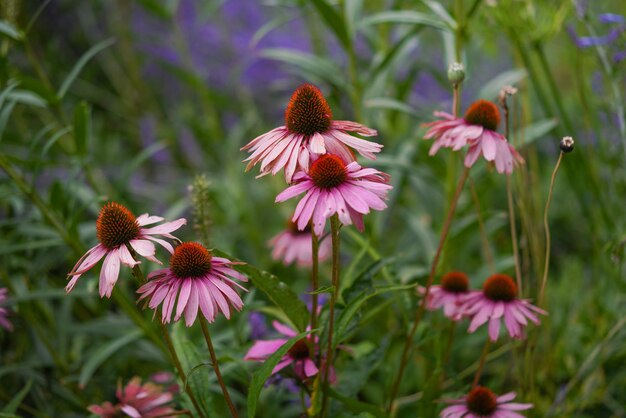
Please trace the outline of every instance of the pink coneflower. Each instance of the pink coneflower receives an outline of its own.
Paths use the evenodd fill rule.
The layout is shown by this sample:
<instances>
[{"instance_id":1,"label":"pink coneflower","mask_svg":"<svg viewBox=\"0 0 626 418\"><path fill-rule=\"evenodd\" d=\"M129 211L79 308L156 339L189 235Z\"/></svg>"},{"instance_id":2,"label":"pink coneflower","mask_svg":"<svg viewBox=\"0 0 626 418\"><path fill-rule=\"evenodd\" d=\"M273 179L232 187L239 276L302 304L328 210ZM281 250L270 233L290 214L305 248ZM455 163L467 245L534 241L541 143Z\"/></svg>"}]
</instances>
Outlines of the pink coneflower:
<instances>
[{"instance_id":1,"label":"pink coneflower","mask_svg":"<svg viewBox=\"0 0 626 418\"><path fill-rule=\"evenodd\" d=\"M387 207L383 200L392 186L388 184L389 179L388 175L372 168L362 168L357 162L352 162L347 165L337 155L325 154L315 161L308 172L299 172L294 177L294 184L279 194L276 198L276 202L282 202L305 192L305 196L301 199L296 208L292 221L296 223L299 230L304 230L312 219L314 232L320 237L324 229L326 220L337 213L340 221L345 225L354 223L359 230L363 230L363 214L369 213L370 209L382 210Z\"/></svg>"},{"instance_id":2,"label":"pink coneflower","mask_svg":"<svg viewBox=\"0 0 626 418\"><path fill-rule=\"evenodd\" d=\"M268 243L272 248L272 259L281 261L286 265L296 262L298 266L310 266L312 263L312 233L309 225L306 226L304 230L300 231L294 223L290 221L288 227L283 231L271 239ZM331 252L331 241L327 239L319 242L318 257L318 261L321 262L327 259Z\"/></svg>"},{"instance_id":3,"label":"pink coneflower","mask_svg":"<svg viewBox=\"0 0 626 418\"><path fill-rule=\"evenodd\" d=\"M0 288L0 326L4 328L8 331L13 331L13 326L8 319L9 313L7 308L1 307L8 301L8 289L4 288Z\"/></svg>"},{"instance_id":4,"label":"pink coneflower","mask_svg":"<svg viewBox=\"0 0 626 418\"><path fill-rule=\"evenodd\" d=\"M495 162L496 170L500 173L511 173L515 165L525 162L520 154L510 145L504 136L496 132L500 119L500 113L496 105L489 101L481 99L473 103L468 109L464 118L456 118L452 115L444 112L435 112L435 116L445 119L425 124L431 128L425 133L424 139L436 138L430 150L429 155L434 155L442 147L451 148L456 151L469 144L469 149L464 162L466 167L471 167L477 160L481 153L487 161Z\"/></svg>"},{"instance_id":5,"label":"pink coneflower","mask_svg":"<svg viewBox=\"0 0 626 418\"><path fill-rule=\"evenodd\" d=\"M431 286L428 297L427 308L432 311L436 310L443 307L444 315L456 321L461 319L463 315L460 309L465 299L469 293L469 279L465 273L453 271L446 274L442 277L440 285ZM419 286L418 291L421 295L425 294L426 288Z\"/></svg>"},{"instance_id":6,"label":"pink coneflower","mask_svg":"<svg viewBox=\"0 0 626 418\"><path fill-rule=\"evenodd\" d=\"M518 299L518 290L514 281L510 276L503 274L494 274L486 280L481 291L470 292L461 308L463 314L473 317L468 330L471 334L480 326L489 321L489 336L492 341L497 341L501 322L503 318L510 337L522 340L525 336L523 331L530 320L536 324L540 323L537 313L546 315L547 312L531 304L528 300Z\"/></svg>"},{"instance_id":7,"label":"pink coneflower","mask_svg":"<svg viewBox=\"0 0 626 418\"><path fill-rule=\"evenodd\" d=\"M317 354L319 349L318 336L309 336L298 340L289 350L272 371L273 375L291 364L294 364L294 372L299 379L305 380L314 376L320 371L313 360ZM285 337L272 340L257 340L244 357L245 360L258 361L263 362L290 339L298 334L295 330L276 321L273 321L273 325L276 330ZM329 374L334 382L334 372L331 367Z\"/></svg>"},{"instance_id":8,"label":"pink coneflower","mask_svg":"<svg viewBox=\"0 0 626 418\"><path fill-rule=\"evenodd\" d=\"M176 239L171 233L187 223L184 218L149 228L142 227L162 221L163 218L146 214L141 215L137 218L124 206L114 202L110 202L103 206L99 214L96 224L96 230L99 243L88 251L77 263L68 275L72 277L65 289L68 293L73 289L81 275L93 267L105 256L99 282L99 292L101 297L110 297L119 275L120 263L133 267L141 262L135 260L129 249L133 250L138 254L154 262L161 263L155 256L156 249L153 241L161 245L171 253L174 249L169 243L154 236L162 236L172 239Z\"/></svg>"},{"instance_id":9,"label":"pink coneflower","mask_svg":"<svg viewBox=\"0 0 626 418\"><path fill-rule=\"evenodd\" d=\"M244 291L248 291L231 278L247 283L247 278L230 267L235 263L227 259L213 256L205 247L198 243L187 242L177 246L171 257L169 268L154 271L148 275L148 282L137 290L141 295L139 300L150 298L148 305L151 309L156 309L162 302L162 323L170 323L177 296L178 300L174 321L178 321L184 312L185 322L188 327L194 323L199 309L209 322L213 322L220 311L230 320L231 306L240 311L243 306L243 301L234 289L238 287Z\"/></svg>"},{"instance_id":10,"label":"pink coneflower","mask_svg":"<svg viewBox=\"0 0 626 418\"><path fill-rule=\"evenodd\" d=\"M347 164L355 159L350 147L366 158L375 159L375 153L380 152L382 145L354 137L349 132L357 133L363 136L375 136L377 132L356 122L332 120L332 111L320 90L312 84L302 84L293 94L285 112L285 125L274 129L256 138L241 149L252 153L245 161L249 161L246 171L261 161L260 177L270 173L274 175L285 167L285 180L290 184L294 174L298 168L307 172L311 159L328 152L340 156Z\"/></svg>"},{"instance_id":11,"label":"pink coneflower","mask_svg":"<svg viewBox=\"0 0 626 418\"><path fill-rule=\"evenodd\" d=\"M533 404L514 403L509 402L515 398L516 394L512 392L499 396L497 396L490 390L484 387L478 386L473 389L465 396L459 399L449 401L452 405L445 408L440 415L441 418L525 418L515 411L527 410L533 407Z\"/></svg>"},{"instance_id":12,"label":"pink coneflower","mask_svg":"<svg viewBox=\"0 0 626 418\"><path fill-rule=\"evenodd\" d=\"M150 418L179 416L182 411L177 411L166 405L173 400L173 394L168 391L164 392L161 386L155 385L151 383L146 383L142 385L140 377L134 377L123 389L119 383L116 395L119 403L114 405L107 401L101 405L92 405L88 407L89 411L103 418L113 418L127 416L134 418Z\"/></svg>"}]
</instances>

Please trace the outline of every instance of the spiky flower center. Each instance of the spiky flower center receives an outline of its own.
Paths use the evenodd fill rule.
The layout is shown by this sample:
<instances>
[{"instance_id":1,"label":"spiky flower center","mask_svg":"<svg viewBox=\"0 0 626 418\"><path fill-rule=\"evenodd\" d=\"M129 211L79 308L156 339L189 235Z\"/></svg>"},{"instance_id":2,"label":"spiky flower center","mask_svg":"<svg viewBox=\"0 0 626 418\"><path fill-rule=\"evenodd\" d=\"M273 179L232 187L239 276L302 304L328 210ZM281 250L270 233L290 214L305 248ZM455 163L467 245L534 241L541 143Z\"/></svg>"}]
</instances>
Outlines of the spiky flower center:
<instances>
[{"instance_id":1,"label":"spiky flower center","mask_svg":"<svg viewBox=\"0 0 626 418\"><path fill-rule=\"evenodd\" d=\"M483 293L490 299L494 301L502 301L509 302L513 300L517 297L517 287L514 281L510 276L503 274L495 274L488 278L483 285Z\"/></svg>"},{"instance_id":2,"label":"spiky flower center","mask_svg":"<svg viewBox=\"0 0 626 418\"><path fill-rule=\"evenodd\" d=\"M484 387L478 386L469 393L467 397L466 403L469 410L476 415L483 417L488 417L496 411L497 407L497 396L491 391Z\"/></svg>"},{"instance_id":3,"label":"spiky flower center","mask_svg":"<svg viewBox=\"0 0 626 418\"><path fill-rule=\"evenodd\" d=\"M441 284L442 288L449 292L456 293L467 293L469 286L469 280L466 274L462 272L453 271L448 273L442 277Z\"/></svg>"},{"instance_id":4,"label":"spiky flower center","mask_svg":"<svg viewBox=\"0 0 626 418\"><path fill-rule=\"evenodd\" d=\"M329 154L324 154L311 165L309 174L316 186L323 189L330 189L338 186L344 182L347 178L346 166L341 159L337 156Z\"/></svg>"},{"instance_id":5,"label":"spiky flower center","mask_svg":"<svg viewBox=\"0 0 626 418\"><path fill-rule=\"evenodd\" d=\"M288 351L288 355L294 359L298 360L305 359L310 357L310 352L309 347L305 339L301 339L296 342Z\"/></svg>"},{"instance_id":6,"label":"spiky flower center","mask_svg":"<svg viewBox=\"0 0 626 418\"><path fill-rule=\"evenodd\" d=\"M211 270L211 265L212 255L203 245L193 242L186 242L178 246L171 257L170 262L170 269L177 278L192 278L204 276Z\"/></svg>"},{"instance_id":7,"label":"spiky flower center","mask_svg":"<svg viewBox=\"0 0 626 418\"><path fill-rule=\"evenodd\" d=\"M466 122L472 125L478 125L483 127L486 129L493 131L497 130L500 120L500 113L498 108L493 102L482 99L473 103L468 109L465 115Z\"/></svg>"},{"instance_id":8,"label":"spiky flower center","mask_svg":"<svg viewBox=\"0 0 626 418\"><path fill-rule=\"evenodd\" d=\"M309 135L326 132L330 127L332 119L332 112L321 91L315 86L311 84L304 84L295 90L290 100L285 112L285 120L288 130L293 133L305 135Z\"/></svg>"},{"instance_id":9,"label":"spiky flower center","mask_svg":"<svg viewBox=\"0 0 626 418\"><path fill-rule=\"evenodd\" d=\"M126 207L114 202L109 202L103 206L97 219L96 226L97 237L100 243L108 249L113 249L134 239L139 235L139 226L135 217Z\"/></svg>"}]
</instances>

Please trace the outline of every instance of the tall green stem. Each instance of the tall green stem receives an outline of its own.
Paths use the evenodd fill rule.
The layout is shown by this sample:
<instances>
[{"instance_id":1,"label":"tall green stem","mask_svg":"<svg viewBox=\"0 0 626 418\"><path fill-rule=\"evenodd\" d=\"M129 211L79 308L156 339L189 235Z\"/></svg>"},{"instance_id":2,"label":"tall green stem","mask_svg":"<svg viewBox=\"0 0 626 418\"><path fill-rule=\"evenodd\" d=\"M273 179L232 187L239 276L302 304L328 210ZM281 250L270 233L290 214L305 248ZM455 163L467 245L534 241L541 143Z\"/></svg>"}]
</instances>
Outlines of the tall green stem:
<instances>
[{"instance_id":1,"label":"tall green stem","mask_svg":"<svg viewBox=\"0 0 626 418\"><path fill-rule=\"evenodd\" d=\"M207 321L203 316L200 320L201 326L210 355L212 364L214 371L223 393L225 399L227 403L233 418L237 418L238 414L236 409L232 401L220 371L218 362L207 325Z\"/></svg>"},{"instance_id":2,"label":"tall green stem","mask_svg":"<svg viewBox=\"0 0 626 418\"><path fill-rule=\"evenodd\" d=\"M319 274L319 239L311 227L312 247L312 265L311 274L312 288L313 292L312 296L311 319L310 318L311 329L316 329L317 316L318 304L318 295L316 292L319 287L318 272Z\"/></svg>"},{"instance_id":3,"label":"tall green stem","mask_svg":"<svg viewBox=\"0 0 626 418\"><path fill-rule=\"evenodd\" d=\"M390 393L388 412L391 412L408 359L412 345L414 336L425 310L426 304L438 265L442 250L448 234L453 217L459 198L469 174L470 169L466 167L463 172L458 182L456 190L446 217L440 237L439 242L431 267L425 288L425 292L418 308L416 312L413 325L406 339L401 357L400 365Z\"/></svg>"},{"instance_id":4,"label":"tall green stem","mask_svg":"<svg viewBox=\"0 0 626 418\"><path fill-rule=\"evenodd\" d=\"M473 381L472 388L475 388L478 384L484 366L485 360L489 351L490 346L491 342L489 337L487 337L486 342L484 346L482 354L480 358L478 367Z\"/></svg>"},{"instance_id":5,"label":"tall green stem","mask_svg":"<svg viewBox=\"0 0 626 418\"><path fill-rule=\"evenodd\" d=\"M330 218L331 228L332 250L332 291L329 306L329 326L327 347L325 365L323 369L324 375L323 383L324 387L321 412L321 417L324 418L327 412L329 377L329 371L333 366L333 343L334 321L334 311L339 287L340 265L340 250L339 227L340 224L337 213Z\"/></svg>"}]
</instances>

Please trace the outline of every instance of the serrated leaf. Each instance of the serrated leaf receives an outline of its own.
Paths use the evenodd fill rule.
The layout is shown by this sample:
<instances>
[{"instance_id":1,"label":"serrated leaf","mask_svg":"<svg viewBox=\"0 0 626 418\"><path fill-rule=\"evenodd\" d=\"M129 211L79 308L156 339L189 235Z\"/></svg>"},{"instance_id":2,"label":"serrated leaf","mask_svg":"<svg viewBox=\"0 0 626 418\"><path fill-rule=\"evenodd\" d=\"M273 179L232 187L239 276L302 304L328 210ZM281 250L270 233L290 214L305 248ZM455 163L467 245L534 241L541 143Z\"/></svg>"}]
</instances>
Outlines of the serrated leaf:
<instances>
[{"instance_id":1,"label":"serrated leaf","mask_svg":"<svg viewBox=\"0 0 626 418\"><path fill-rule=\"evenodd\" d=\"M254 373L250 384L247 401L248 415L249 418L254 418L256 411L258 400L263 386L272 373L272 371L281 359L296 342L315 331L314 329L310 331L303 332L291 338L274 353L264 361L259 369Z\"/></svg>"},{"instance_id":2,"label":"serrated leaf","mask_svg":"<svg viewBox=\"0 0 626 418\"><path fill-rule=\"evenodd\" d=\"M96 54L115 43L114 39L111 38L104 40L95 45L82 55L63 82L57 93L57 99L60 100L64 97L67 92L84 67Z\"/></svg>"},{"instance_id":3,"label":"serrated leaf","mask_svg":"<svg viewBox=\"0 0 626 418\"><path fill-rule=\"evenodd\" d=\"M406 24L412 24L429 26L441 30L450 30L449 26L439 18L425 13L406 10L404 11L387 11L374 14L363 19L360 23L360 27L364 27L372 25L385 23Z\"/></svg>"},{"instance_id":4,"label":"serrated leaf","mask_svg":"<svg viewBox=\"0 0 626 418\"><path fill-rule=\"evenodd\" d=\"M98 367L116 352L125 346L138 339L143 335L143 331L139 329L136 329L118 338L106 343L97 349L90 355L88 360L82 367L79 378L79 387L84 387L89 381Z\"/></svg>"},{"instance_id":5,"label":"serrated leaf","mask_svg":"<svg viewBox=\"0 0 626 418\"><path fill-rule=\"evenodd\" d=\"M478 97L479 97L491 100L497 98L500 91L505 85L514 85L525 78L527 74L526 70L522 69L514 69L502 73L498 75L482 87L482 88L479 92Z\"/></svg>"},{"instance_id":6,"label":"serrated leaf","mask_svg":"<svg viewBox=\"0 0 626 418\"><path fill-rule=\"evenodd\" d=\"M299 299L297 294L286 284L270 273L259 269L249 264L234 265L233 267L238 271L246 275L251 280L255 287L261 291L278 307L283 311L292 323L299 331L303 331L307 326L309 319L309 312L304 302ZM238 260L214 248L213 252L218 256L227 258L233 261L238 261Z\"/></svg>"}]
</instances>

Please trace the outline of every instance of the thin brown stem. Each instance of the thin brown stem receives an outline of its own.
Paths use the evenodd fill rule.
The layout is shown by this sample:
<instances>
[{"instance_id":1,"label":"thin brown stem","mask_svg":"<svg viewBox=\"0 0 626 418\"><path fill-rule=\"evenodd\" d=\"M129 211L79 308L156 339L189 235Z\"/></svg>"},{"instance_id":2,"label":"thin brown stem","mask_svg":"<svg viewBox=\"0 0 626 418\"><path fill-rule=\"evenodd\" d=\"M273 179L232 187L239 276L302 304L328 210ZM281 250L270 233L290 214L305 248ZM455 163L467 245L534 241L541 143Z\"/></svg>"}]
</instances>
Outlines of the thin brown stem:
<instances>
[{"instance_id":1,"label":"thin brown stem","mask_svg":"<svg viewBox=\"0 0 626 418\"><path fill-rule=\"evenodd\" d=\"M472 388L474 388L478 385L485 361L486 358L490 348L491 342L489 337L487 337L486 342L484 346L476 373L473 381Z\"/></svg>"},{"instance_id":2,"label":"thin brown stem","mask_svg":"<svg viewBox=\"0 0 626 418\"><path fill-rule=\"evenodd\" d=\"M340 264L340 254L339 223L338 215L336 214L330 218L331 228L332 252L332 291L329 306L329 324L328 339L324 371L322 406L320 416L324 418L327 412L328 400L329 371L333 364L333 343L334 321L334 313L336 300L339 286Z\"/></svg>"},{"instance_id":3,"label":"thin brown stem","mask_svg":"<svg viewBox=\"0 0 626 418\"><path fill-rule=\"evenodd\" d=\"M558 159L552 174L549 190L549 193L544 212L545 247L544 268L542 281L538 299L538 306L542 307L549 266L550 255L551 239L548 221L548 215L550 204L552 199L553 191L556 175L560 166L564 153L561 152Z\"/></svg>"},{"instance_id":4,"label":"thin brown stem","mask_svg":"<svg viewBox=\"0 0 626 418\"><path fill-rule=\"evenodd\" d=\"M422 300L416 312L413 325L405 341L399 368L391 390L388 408L388 412L391 412L408 359L412 346L414 336L425 310L426 303L434 280L442 250L448 234L453 217L461 192L469 174L469 168L466 167L463 172L460 178L443 226L438 245L432 264Z\"/></svg>"},{"instance_id":5,"label":"thin brown stem","mask_svg":"<svg viewBox=\"0 0 626 418\"><path fill-rule=\"evenodd\" d=\"M217 358L215 352L210 335L207 325L207 321L202 317L200 320L201 327L205 338L210 355L214 371L223 393L225 399L227 403L233 418L237 418L238 414L236 409L232 401L220 371Z\"/></svg>"}]
</instances>

